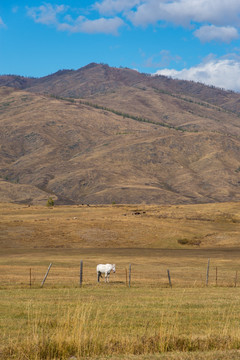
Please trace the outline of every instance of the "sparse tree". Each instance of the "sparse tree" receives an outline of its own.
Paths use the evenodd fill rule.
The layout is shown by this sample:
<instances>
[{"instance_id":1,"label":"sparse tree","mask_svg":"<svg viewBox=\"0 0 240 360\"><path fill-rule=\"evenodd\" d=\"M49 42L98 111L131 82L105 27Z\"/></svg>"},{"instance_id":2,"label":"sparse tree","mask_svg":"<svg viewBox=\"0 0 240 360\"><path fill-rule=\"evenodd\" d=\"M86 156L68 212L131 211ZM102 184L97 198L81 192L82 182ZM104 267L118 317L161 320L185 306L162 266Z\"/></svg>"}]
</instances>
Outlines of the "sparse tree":
<instances>
[{"instance_id":1,"label":"sparse tree","mask_svg":"<svg viewBox=\"0 0 240 360\"><path fill-rule=\"evenodd\" d=\"M45 204L49 207L53 207L54 205L54 199L53 201L52 197L49 197L47 201L47 204Z\"/></svg>"}]
</instances>

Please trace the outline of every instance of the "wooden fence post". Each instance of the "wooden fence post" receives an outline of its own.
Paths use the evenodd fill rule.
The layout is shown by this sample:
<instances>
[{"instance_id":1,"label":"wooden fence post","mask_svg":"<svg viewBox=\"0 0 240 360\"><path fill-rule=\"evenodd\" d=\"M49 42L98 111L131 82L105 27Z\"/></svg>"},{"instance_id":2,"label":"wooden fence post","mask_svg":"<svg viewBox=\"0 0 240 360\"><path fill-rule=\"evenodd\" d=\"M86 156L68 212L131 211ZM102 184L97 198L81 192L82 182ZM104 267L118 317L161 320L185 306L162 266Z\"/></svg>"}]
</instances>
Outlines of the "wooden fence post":
<instances>
[{"instance_id":1,"label":"wooden fence post","mask_svg":"<svg viewBox=\"0 0 240 360\"><path fill-rule=\"evenodd\" d=\"M82 287L83 272L83 262L81 259L80 264L80 287Z\"/></svg>"},{"instance_id":2,"label":"wooden fence post","mask_svg":"<svg viewBox=\"0 0 240 360\"><path fill-rule=\"evenodd\" d=\"M50 264L44 278L42 282L41 286L42 288L44 284L49 272L52 265L52 263L50 263Z\"/></svg>"},{"instance_id":3,"label":"wooden fence post","mask_svg":"<svg viewBox=\"0 0 240 360\"><path fill-rule=\"evenodd\" d=\"M236 271L235 280L235 288L237 285L237 281L238 275L238 271Z\"/></svg>"},{"instance_id":4,"label":"wooden fence post","mask_svg":"<svg viewBox=\"0 0 240 360\"><path fill-rule=\"evenodd\" d=\"M129 264L129 289L131 286L131 264Z\"/></svg>"},{"instance_id":5,"label":"wooden fence post","mask_svg":"<svg viewBox=\"0 0 240 360\"><path fill-rule=\"evenodd\" d=\"M168 271L167 269L168 278L170 287L172 288L171 278L170 273L169 269Z\"/></svg>"},{"instance_id":6,"label":"wooden fence post","mask_svg":"<svg viewBox=\"0 0 240 360\"><path fill-rule=\"evenodd\" d=\"M210 260L209 258L208 260L207 270L206 281L206 286L208 286L209 274Z\"/></svg>"}]
</instances>

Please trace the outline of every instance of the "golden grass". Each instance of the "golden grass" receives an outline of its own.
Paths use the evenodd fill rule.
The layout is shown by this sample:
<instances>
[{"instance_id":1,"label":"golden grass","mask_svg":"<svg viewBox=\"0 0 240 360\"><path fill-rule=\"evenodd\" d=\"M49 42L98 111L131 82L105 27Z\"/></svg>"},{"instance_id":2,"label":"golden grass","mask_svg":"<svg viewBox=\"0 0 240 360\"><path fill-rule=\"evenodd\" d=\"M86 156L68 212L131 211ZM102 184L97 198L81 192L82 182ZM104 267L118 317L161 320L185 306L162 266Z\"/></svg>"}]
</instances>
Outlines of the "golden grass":
<instances>
[{"instance_id":1,"label":"golden grass","mask_svg":"<svg viewBox=\"0 0 240 360\"><path fill-rule=\"evenodd\" d=\"M0 204L0 243L2 248L67 248L71 249L90 248L161 248L165 249L206 248L234 248L239 247L240 221L240 202L230 203L195 205L152 206L148 205L134 206L115 205L101 206L59 206L52 209L42 206L30 206Z\"/></svg>"},{"instance_id":2,"label":"golden grass","mask_svg":"<svg viewBox=\"0 0 240 360\"><path fill-rule=\"evenodd\" d=\"M80 359L88 357L96 359L146 359L203 360L238 359L240 346L239 309L240 288L238 282L235 287L236 270L240 267L240 250L238 246L240 203L179 206L81 206L47 208L1 204L0 288L1 292L0 309L0 331L3 340L0 345L0 359L69 359L73 357ZM110 284L97 284L96 265L101 262L116 263L116 274L110 274ZM126 285L126 270L132 264L132 281L130 290ZM44 287L39 288L50 261L53 265ZM83 260L83 286L79 289L79 260ZM209 257L210 261L209 284L206 288L206 271ZM168 287L167 268L171 273L173 288ZM200 245L194 245L190 240L201 239ZM216 266L218 270L218 278L216 284ZM31 267L31 289L29 283ZM188 239L182 243L178 239Z\"/></svg>"},{"instance_id":3,"label":"golden grass","mask_svg":"<svg viewBox=\"0 0 240 360\"><path fill-rule=\"evenodd\" d=\"M0 251L0 289L17 288L30 288L30 268L31 270L31 284L32 288L39 288L50 263L53 264L44 286L50 288L59 288L64 287L70 288L79 286L80 260L83 260L83 286L97 286L96 264L101 263L116 263L116 273L110 275L110 280L112 284L123 287L126 286L126 271L129 272L129 264L131 264L132 276L131 282L132 286L137 287L165 288L169 286L167 274L167 270L169 270L173 287L184 288L188 287L198 288L202 288L206 286L206 276L208 260L210 257L210 269L208 286L212 287L219 286L232 287L239 286L240 250L231 251L225 250L171 250L151 249L105 249L93 248L89 249L55 249L32 249L5 249Z\"/></svg>"},{"instance_id":4,"label":"golden grass","mask_svg":"<svg viewBox=\"0 0 240 360\"><path fill-rule=\"evenodd\" d=\"M3 290L1 300L5 315L1 322L1 332L3 336L1 347L2 358L33 359L67 359L74 356L80 359L89 356L137 355L160 353L210 351L220 351L236 350L240 348L239 317L239 289L205 289L200 292L196 289L150 289L146 291L142 288L128 289L115 286L104 287L73 289L12 290Z\"/></svg>"},{"instance_id":5,"label":"golden grass","mask_svg":"<svg viewBox=\"0 0 240 360\"><path fill-rule=\"evenodd\" d=\"M126 280L126 269L132 263L132 280L135 285L168 286L167 272L169 268L174 287L180 287L205 286L207 262L210 257L210 271L209 286L235 286L236 273L240 265L239 246L240 224L240 203L235 203L177 206L62 206L51 209L44 207L1 204L0 230L0 241L1 245L0 256L0 274L1 286L26 287L29 283L29 273L31 267L32 277L32 286L39 287L50 261L53 265L46 286L78 286L79 278L79 263L82 259L84 263L84 284L96 284L96 264L109 262L117 264L117 272L112 279L115 283L124 284Z\"/></svg>"}]
</instances>

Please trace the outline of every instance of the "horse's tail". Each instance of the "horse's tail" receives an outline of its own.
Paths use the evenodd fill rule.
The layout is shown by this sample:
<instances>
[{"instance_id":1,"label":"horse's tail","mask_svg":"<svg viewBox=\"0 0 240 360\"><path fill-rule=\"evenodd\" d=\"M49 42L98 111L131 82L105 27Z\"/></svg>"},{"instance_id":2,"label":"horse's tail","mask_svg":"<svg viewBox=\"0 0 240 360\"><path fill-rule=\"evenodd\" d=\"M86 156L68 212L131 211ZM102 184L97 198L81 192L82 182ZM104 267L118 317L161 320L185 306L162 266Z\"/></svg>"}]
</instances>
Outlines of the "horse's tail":
<instances>
[{"instance_id":1,"label":"horse's tail","mask_svg":"<svg viewBox=\"0 0 240 360\"><path fill-rule=\"evenodd\" d=\"M97 281L100 282L101 272L99 270L97 273Z\"/></svg>"}]
</instances>

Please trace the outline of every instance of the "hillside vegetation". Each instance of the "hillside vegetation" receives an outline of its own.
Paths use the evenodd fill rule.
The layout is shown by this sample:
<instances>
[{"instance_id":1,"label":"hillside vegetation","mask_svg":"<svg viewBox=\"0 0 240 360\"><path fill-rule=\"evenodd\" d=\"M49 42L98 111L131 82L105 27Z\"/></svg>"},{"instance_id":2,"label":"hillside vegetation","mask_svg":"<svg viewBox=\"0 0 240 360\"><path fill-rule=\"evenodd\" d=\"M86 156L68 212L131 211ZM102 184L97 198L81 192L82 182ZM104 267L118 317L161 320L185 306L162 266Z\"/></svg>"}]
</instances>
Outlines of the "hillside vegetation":
<instances>
[{"instance_id":1,"label":"hillside vegetation","mask_svg":"<svg viewBox=\"0 0 240 360\"><path fill-rule=\"evenodd\" d=\"M240 200L240 120L238 107L240 95L194 83L172 80L161 76L153 77L128 69L119 69L111 68L106 65L91 64L76 71L66 70L38 79L28 79L15 76L1 76L0 99L0 200L5 201L33 204L45 203L50 195L59 204L109 204L113 203L172 204L219 202Z\"/></svg>"}]
</instances>

